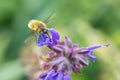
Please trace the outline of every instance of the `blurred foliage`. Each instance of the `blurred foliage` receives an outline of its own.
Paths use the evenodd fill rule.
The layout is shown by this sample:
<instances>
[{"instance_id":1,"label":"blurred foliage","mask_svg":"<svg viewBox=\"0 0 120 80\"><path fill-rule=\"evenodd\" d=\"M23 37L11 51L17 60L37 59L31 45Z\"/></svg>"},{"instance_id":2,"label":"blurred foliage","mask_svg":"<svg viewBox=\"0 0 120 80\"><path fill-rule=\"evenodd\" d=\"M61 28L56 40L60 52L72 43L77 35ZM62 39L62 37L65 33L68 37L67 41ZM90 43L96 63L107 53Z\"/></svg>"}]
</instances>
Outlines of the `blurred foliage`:
<instances>
[{"instance_id":1,"label":"blurred foliage","mask_svg":"<svg viewBox=\"0 0 120 80\"><path fill-rule=\"evenodd\" d=\"M99 50L96 54L98 58L97 62L92 63L92 61L89 66L82 69L82 73L83 74L79 75L72 74L73 78L73 80L120 80L120 68L119 70L120 64L119 59L120 53L119 55L120 41L120 26L120 0L86 0L88 1L82 0L58 0L7 0L0 0L0 80L25 80L29 79L25 76L25 71L22 69L24 69L20 64L19 58L20 52L21 47L24 46L24 42L25 38L29 35L30 31L27 27L28 22L32 19L36 19L44 21L52 12L56 12L56 16L48 25L48 27L53 27L55 28L60 32L61 36L61 40L67 35L72 38L74 43L79 43L81 47L86 46L91 44L102 43L109 43L112 45L108 48L104 48Z\"/></svg>"}]
</instances>

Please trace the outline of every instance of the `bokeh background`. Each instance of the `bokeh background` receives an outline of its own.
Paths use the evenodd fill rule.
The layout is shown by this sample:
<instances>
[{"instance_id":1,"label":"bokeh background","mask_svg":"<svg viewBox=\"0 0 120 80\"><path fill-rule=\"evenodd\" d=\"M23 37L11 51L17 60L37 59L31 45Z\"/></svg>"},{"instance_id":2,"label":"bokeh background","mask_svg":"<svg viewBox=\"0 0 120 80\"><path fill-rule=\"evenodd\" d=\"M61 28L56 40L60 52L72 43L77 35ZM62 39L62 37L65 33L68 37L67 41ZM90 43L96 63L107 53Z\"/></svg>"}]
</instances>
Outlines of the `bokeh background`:
<instances>
[{"instance_id":1,"label":"bokeh background","mask_svg":"<svg viewBox=\"0 0 120 80\"><path fill-rule=\"evenodd\" d=\"M62 41L67 34L73 41L75 43L79 43L79 47L83 47L94 44L102 44L109 43L110 45L108 48L104 47L97 49L94 53L97 57L97 61L95 62L90 61L90 65L88 67L84 67L82 70L82 74L78 75L72 74L73 80L120 80L120 60L119 62L120 56L120 5L120 0L0 0L0 80L31 80L26 76L24 67L21 66L20 57L21 48L24 46L24 41L30 32L27 26L28 22L32 19L36 19L44 21L53 11L56 15L55 18L47 25L50 29L52 27L58 30L61 35L61 39Z\"/></svg>"}]
</instances>

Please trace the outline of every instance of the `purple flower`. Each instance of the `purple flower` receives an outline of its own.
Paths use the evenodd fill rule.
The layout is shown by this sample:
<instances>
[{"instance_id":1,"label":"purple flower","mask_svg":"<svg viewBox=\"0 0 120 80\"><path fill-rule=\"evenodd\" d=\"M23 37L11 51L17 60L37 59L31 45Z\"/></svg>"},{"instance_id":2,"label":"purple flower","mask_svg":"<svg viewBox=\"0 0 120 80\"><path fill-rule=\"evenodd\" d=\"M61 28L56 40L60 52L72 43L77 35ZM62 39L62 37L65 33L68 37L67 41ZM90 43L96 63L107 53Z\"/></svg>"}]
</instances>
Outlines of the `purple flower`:
<instances>
[{"instance_id":1,"label":"purple flower","mask_svg":"<svg viewBox=\"0 0 120 80\"><path fill-rule=\"evenodd\" d=\"M58 32L55 29L48 29L49 33L50 33L50 36L46 33L43 32L39 36L37 43L38 46L48 45L48 47L51 47L57 43L57 40L59 40L60 36ZM52 36L50 37L50 36Z\"/></svg>"},{"instance_id":2,"label":"purple flower","mask_svg":"<svg viewBox=\"0 0 120 80\"><path fill-rule=\"evenodd\" d=\"M38 39L37 44L39 46L41 46L46 45L51 43L51 40L47 34L43 33L41 33Z\"/></svg>"},{"instance_id":3,"label":"purple flower","mask_svg":"<svg viewBox=\"0 0 120 80\"><path fill-rule=\"evenodd\" d=\"M51 70L47 73L45 74L43 74L39 77L45 80L72 80L72 79L69 75L65 74L64 75L64 71L57 72L53 69Z\"/></svg>"},{"instance_id":4,"label":"purple flower","mask_svg":"<svg viewBox=\"0 0 120 80\"><path fill-rule=\"evenodd\" d=\"M51 60L48 64L54 67L56 67L56 71L64 71L69 74L70 73L72 72L79 73L81 72L79 71L83 66L87 66L88 64L87 56L86 54L90 51L86 48L79 48L77 44L72 44L72 41L67 37L65 37L65 41L63 42L59 42L55 45L52 47L53 52L52 55L54 52L56 57L53 58L52 56L51 59L52 57L52 62Z\"/></svg>"},{"instance_id":5,"label":"purple flower","mask_svg":"<svg viewBox=\"0 0 120 80\"><path fill-rule=\"evenodd\" d=\"M96 57L92 55L93 50L94 50L101 47L102 45L95 45L83 48L79 48L78 45L79 44L73 44L70 38L66 37L65 36L65 40L62 42L58 41L57 44L52 47L53 52L48 53L51 59L52 60L47 63L51 66L52 66L52 70L54 66L55 68L56 66L56 71L63 71L69 74L70 73L75 72L73 73L78 73L78 74L80 73L80 69L84 66L87 66L89 63L87 57L90 57L94 62L96 59ZM106 46L108 45L103 45L105 46Z\"/></svg>"},{"instance_id":6,"label":"purple flower","mask_svg":"<svg viewBox=\"0 0 120 80\"><path fill-rule=\"evenodd\" d=\"M72 80L72 78L67 74L71 74L73 72L77 74L80 74L81 73L80 70L83 66L88 66L89 63L87 57L90 57L94 62L96 59L96 57L92 55L92 53L95 49L99 48L104 45L99 44L90 46L84 48L80 48L79 49L78 44L73 44L70 38L66 37L65 36L65 40L63 42L57 41L59 39L59 35L53 30L53 31L52 33L52 29L50 32L53 37L54 38L50 39L48 38L48 42L46 37L46 41L42 41L45 42L47 41L48 46L50 45L48 44L51 44L51 40L55 42L54 45L52 42L52 47L49 48L53 51L48 53L49 57L49 61L47 63L48 66L50 71L46 73L41 75L40 78L42 78L44 80ZM108 46L108 43L107 45L105 44L104 46ZM64 74L66 73L67 75ZM50 40L50 42L49 41Z\"/></svg>"},{"instance_id":7,"label":"purple flower","mask_svg":"<svg viewBox=\"0 0 120 80\"><path fill-rule=\"evenodd\" d=\"M99 44L95 44L97 45L88 46L87 48L89 51L90 52L86 55L94 61L96 60L96 56L93 56L92 52L93 54L93 50L94 50L103 46L109 47L108 46L110 45L108 44L103 45Z\"/></svg>"},{"instance_id":8,"label":"purple flower","mask_svg":"<svg viewBox=\"0 0 120 80\"><path fill-rule=\"evenodd\" d=\"M60 36L58 32L54 29L52 28L53 29L49 29L49 31L52 37L52 41L54 42L55 45L57 42L58 39L59 41Z\"/></svg>"}]
</instances>

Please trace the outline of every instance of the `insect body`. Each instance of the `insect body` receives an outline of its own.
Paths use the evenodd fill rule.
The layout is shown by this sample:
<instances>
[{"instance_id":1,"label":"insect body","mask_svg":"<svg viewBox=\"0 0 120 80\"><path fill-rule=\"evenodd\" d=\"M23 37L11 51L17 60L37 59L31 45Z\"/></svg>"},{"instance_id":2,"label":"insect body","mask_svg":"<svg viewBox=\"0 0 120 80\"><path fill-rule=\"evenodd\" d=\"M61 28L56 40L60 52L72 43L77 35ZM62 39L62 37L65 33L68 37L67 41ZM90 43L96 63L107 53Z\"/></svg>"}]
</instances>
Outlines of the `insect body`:
<instances>
[{"instance_id":1,"label":"insect body","mask_svg":"<svg viewBox=\"0 0 120 80\"><path fill-rule=\"evenodd\" d=\"M53 28L47 28L46 25L50 20L52 18L50 17L49 16L47 20L43 22L38 20L32 20L28 23L28 27L32 32L35 36L36 40L38 46L49 45L47 46L51 47L57 43L57 40L59 40L60 36L58 32ZM31 39L29 37L26 41L25 39L25 43L29 41L27 40Z\"/></svg>"},{"instance_id":2,"label":"insect body","mask_svg":"<svg viewBox=\"0 0 120 80\"><path fill-rule=\"evenodd\" d=\"M47 30L46 25L44 22L37 20L32 20L28 23L28 28L29 26L30 30L36 31L34 32L45 32Z\"/></svg>"},{"instance_id":3,"label":"insect body","mask_svg":"<svg viewBox=\"0 0 120 80\"><path fill-rule=\"evenodd\" d=\"M33 36L33 33L37 42L38 38L38 36L42 33L46 34L49 38L51 38L49 33L49 29L46 27L46 23L38 20L32 20L28 23L28 27L31 31ZM32 37L30 38L29 36L25 41L25 43L29 41Z\"/></svg>"}]
</instances>

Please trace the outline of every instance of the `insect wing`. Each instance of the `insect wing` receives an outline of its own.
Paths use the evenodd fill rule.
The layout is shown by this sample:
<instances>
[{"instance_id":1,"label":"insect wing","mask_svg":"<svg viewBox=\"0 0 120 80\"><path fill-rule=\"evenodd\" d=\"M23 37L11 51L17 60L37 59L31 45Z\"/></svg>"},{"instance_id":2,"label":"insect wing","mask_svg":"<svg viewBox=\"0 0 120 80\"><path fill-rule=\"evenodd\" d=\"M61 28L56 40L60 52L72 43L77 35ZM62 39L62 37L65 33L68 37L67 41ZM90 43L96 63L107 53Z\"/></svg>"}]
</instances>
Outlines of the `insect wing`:
<instances>
[{"instance_id":1,"label":"insect wing","mask_svg":"<svg viewBox=\"0 0 120 80\"><path fill-rule=\"evenodd\" d=\"M24 43L27 43L32 41L33 39L34 41L34 37L36 41L37 41L39 33L32 31L25 40Z\"/></svg>"},{"instance_id":2,"label":"insect wing","mask_svg":"<svg viewBox=\"0 0 120 80\"><path fill-rule=\"evenodd\" d=\"M34 39L34 34L29 34L25 40L24 43L27 43Z\"/></svg>"},{"instance_id":3,"label":"insect wing","mask_svg":"<svg viewBox=\"0 0 120 80\"><path fill-rule=\"evenodd\" d=\"M55 13L51 13L48 18L43 22L46 24L47 24L54 18L56 14Z\"/></svg>"}]
</instances>

